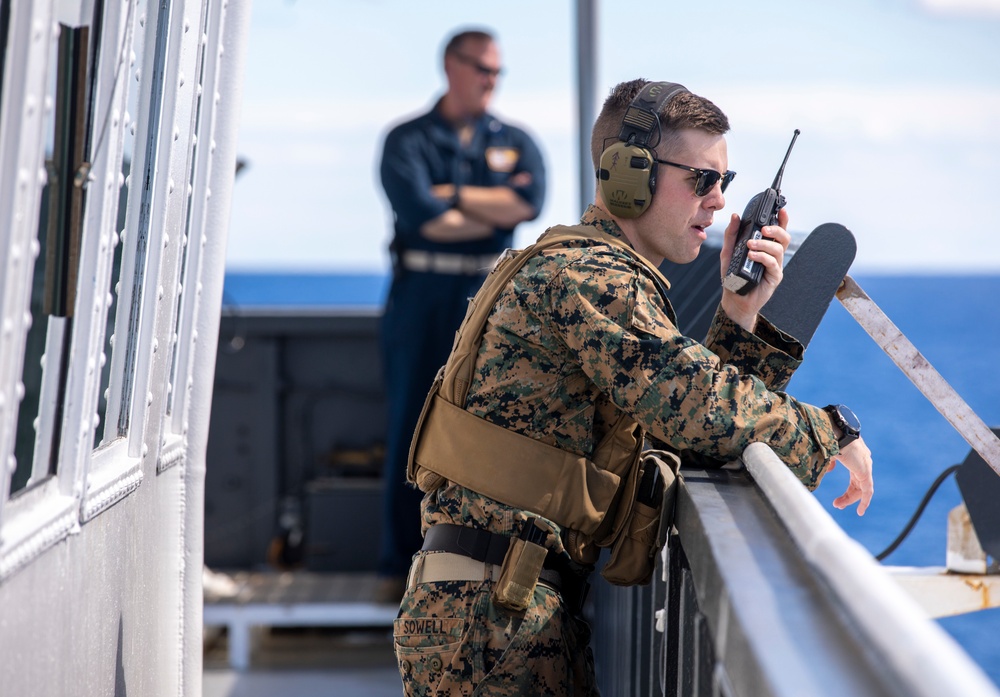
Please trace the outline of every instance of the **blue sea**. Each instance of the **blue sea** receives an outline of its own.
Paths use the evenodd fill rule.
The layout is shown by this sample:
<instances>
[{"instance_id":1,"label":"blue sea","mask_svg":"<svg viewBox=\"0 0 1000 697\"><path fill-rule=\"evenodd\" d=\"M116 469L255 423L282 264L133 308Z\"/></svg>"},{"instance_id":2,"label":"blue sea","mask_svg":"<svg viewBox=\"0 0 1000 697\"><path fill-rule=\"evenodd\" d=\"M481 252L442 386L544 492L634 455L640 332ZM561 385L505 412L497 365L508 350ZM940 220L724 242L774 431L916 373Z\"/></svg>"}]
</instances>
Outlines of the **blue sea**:
<instances>
[{"instance_id":1,"label":"blue sea","mask_svg":"<svg viewBox=\"0 0 1000 697\"><path fill-rule=\"evenodd\" d=\"M971 448L853 319L835 299L808 348L804 363L788 387L788 393L817 406L839 401L852 407L862 420L864 436L874 455L876 492L871 507L862 518L853 509L838 512L830 503L847 488L846 470L839 466L825 478L815 495L845 531L875 555L884 550L904 527L933 481L947 467L964 461ZM1000 276L887 276L859 275L854 278L989 427L1000 427ZM226 302L236 306L339 306L379 308L385 296L388 279L382 274L228 274L226 278ZM962 501L953 475L940 487L910 535L884 563L903 566L945 566L947 512ZM941 620L941 624L1000 685L1000 608Z\"/></svg>"}]
</instances>

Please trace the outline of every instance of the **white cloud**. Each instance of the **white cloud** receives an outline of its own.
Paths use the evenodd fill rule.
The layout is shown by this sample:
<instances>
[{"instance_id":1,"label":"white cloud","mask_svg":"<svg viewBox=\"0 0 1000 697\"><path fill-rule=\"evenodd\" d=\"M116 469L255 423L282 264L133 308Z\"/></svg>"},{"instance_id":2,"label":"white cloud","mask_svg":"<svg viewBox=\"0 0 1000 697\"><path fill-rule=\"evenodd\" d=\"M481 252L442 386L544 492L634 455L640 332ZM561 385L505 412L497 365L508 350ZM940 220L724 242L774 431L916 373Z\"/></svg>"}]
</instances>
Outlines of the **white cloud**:
<instances>
[{"instance_id":1,"label":"white cloud","mask_svg":"<svg viewBox=\"0 0 1000 697\"><path fill-rule=\"evenodd\" d=\"M1000 1L996 0L920 0L920 5L925 9L934 14L946 16L954 16L996 18L1000 18Z\"/></svg>"},{"instance_id":2,"label":"white cloud","mask_svg":"<svg viewBox=\"0 0 1000 697\"><path fill-rule=\"evenodd\" d=\"M990 88L937 85L903 86L859 86L803 84L787 85L773 86L761 85L722 87L712 98L729 115L731 122L742 130L761 133L789 132L798 125L807 123L824 135L851 140L859 137L880 142L902 142L912 138L954 140L980 140L986 143L1000 143L1000 87ZM763 91L768 95L767 101L758 99Z\"/></svg>"}]
</instances>

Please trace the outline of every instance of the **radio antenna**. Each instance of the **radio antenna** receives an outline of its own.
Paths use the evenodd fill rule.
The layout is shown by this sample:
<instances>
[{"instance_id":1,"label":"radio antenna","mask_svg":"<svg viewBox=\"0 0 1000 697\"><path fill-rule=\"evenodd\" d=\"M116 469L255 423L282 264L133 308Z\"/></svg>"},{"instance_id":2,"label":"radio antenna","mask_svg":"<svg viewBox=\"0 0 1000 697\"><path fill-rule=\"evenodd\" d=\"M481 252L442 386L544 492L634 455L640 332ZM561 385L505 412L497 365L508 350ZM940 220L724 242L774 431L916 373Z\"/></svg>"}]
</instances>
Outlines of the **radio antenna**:
<instances>
[{"instance_id":1,"label":"radio antenna","mask_svg":"<svg viewBox=\"0 0 1000 697\"><path fill-rule=\"evenodd\" d=\"M794 132L793 137L786 153L783 161L777 173L771 188L779 191L784 169L793 146L797 138L800 133L800 129L795 129Z\"/></svg>"}]
</instances>

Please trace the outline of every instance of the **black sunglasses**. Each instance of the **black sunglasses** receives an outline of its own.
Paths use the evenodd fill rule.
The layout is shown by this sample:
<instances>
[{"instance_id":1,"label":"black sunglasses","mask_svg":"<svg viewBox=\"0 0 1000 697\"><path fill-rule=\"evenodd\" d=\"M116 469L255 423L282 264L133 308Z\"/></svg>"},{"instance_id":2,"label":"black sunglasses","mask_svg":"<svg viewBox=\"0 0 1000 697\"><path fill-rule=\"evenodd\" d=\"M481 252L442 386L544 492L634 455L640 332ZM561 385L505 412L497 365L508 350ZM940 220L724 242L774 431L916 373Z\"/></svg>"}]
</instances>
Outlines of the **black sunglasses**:
<instances>
[{"instance_id":1,"label":"black sunglasses","mask_svg":"<svg viewBox=\"0 0 1000 697\"><path fill-rule=\"evenodd\" d=\"M473 67L480 75L493 78L499 77L503 72L503 68L491 68L468 56L458 53L453 53L454 57L462 63Z\"/></svg>"},{"instance_id":2,"label":"black sunglasses","mask_svg":"<svg viewBox=\"0 0 1000 697\"><path fill-rule=\"evenodd\" d=\"M707 195L715 185L715 184L721 180L721 191L725 192L728 186L735 177L737 173L728 169L724 174L714 170L696 168L664 160L654 159L657 163L683 169L689 171L698 175L695 187L695 194L700 197Z\"/></svg>"}]
</instances>

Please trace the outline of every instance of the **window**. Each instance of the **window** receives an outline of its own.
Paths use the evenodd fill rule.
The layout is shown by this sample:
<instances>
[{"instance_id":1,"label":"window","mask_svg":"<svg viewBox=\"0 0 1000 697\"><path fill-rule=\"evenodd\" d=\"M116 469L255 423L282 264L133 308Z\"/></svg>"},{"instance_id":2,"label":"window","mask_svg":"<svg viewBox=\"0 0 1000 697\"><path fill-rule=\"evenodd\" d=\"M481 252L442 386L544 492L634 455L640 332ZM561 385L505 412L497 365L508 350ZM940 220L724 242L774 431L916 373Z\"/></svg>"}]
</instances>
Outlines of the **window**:
<instances>
[{"instance_id":1,"label":"window","mask_svg":"<svg viewBox=\"0 0 1000 697\"><path fill-rule=\"evenodd\" d=\"M56 474L57 467L74 303L76 293L84 194L79 178L83 170L89 119L87 70L89 31L87 27L71 28L60 24L54 57L49 64L55 69L50 82L49 102L53 105L46 130L47 180L40 195L38 235L35 242L39 251L35 262L30 304L32 321L26 342L22 375L23 397L19 407L15 448L16 464L10 490L15 493Z\"/></svg>"},{"instance_id":2,"label":"window","mask_svg":"<svg viewBox=\"0 0 1000 697\"><path fill-rule=\"evenodd\" d=\"M196 282L188 283L189 279L196 279L199 273L202 245L200 232L197 239L191 239L191 230L201 230L205 211L204 192L207 186L209 149L201 145L203 103L206 95L214 93L214 84L209 84L206 91L205 53L208 41L201 41L193 65L193 107L189 118L192 135L185 175L188 185L185 196L183 228L184 232L180 247L174 311L174 331L171 337L170 369L164 428L165 436L181 442L172 445L181 445L186 427L186 400L193 352L190 350L196 339L193 323L198 297ZM209 13L207 3L202 9L199 28L202 36L208 37ZM166 465L173 461L168 455ZM196 198L195 191L201 192Z\"/></svg>"}]
</instances>

